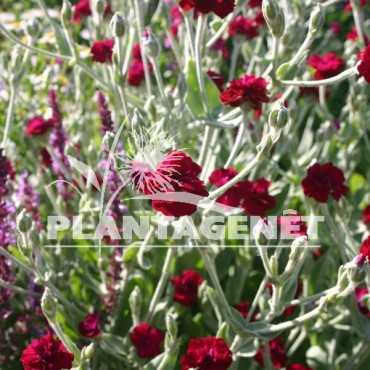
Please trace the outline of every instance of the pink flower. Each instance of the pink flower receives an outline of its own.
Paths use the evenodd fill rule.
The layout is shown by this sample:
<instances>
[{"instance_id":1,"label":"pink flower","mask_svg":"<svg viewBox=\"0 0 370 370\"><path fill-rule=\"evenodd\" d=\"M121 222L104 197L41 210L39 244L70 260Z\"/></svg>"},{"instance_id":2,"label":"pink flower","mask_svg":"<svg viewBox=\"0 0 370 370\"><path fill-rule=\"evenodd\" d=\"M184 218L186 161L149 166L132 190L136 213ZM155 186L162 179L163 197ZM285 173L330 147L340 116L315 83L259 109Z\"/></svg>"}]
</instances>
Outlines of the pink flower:
<instances>
[{"instance_id":1,"label":"pink flower","mask_svg":"<svg viewBox=\"0 0 370 370\"><path fill-rule=\"evenodd\" d=\"M276 337L269 342L270 358L273 365L275 369L279 369L287 365L288 360L288 356L286 355L285 348L285 344L280 337ZM262 367L264 367L264 356L265 350L262 346L258 351L254 358L258 364Z\"/></svg>"},{"instance_id":2,"label":"pink flower","mask_svg":"<svg viewBox=\"0 0 370 370\"><path fill-rule=\"evenodd\" d=\"M235 0L180 0L179 6L186 11L193 9L201 13L206 14L213 12L220 17L224 18L234 10L235 4Z\"/></svg>"},{"instance_id":3,"label":"pink flower","mask_svg":"<svg viewBox=\"0 0 370 370\"><path fill-rule=\"evenodd\" d=\"M369 294L368 289L366 288L356 287L355 290L355 298L358 305L359 309L364 316L370 317L370 312L367 305L363 302L363 298L367 295Z\"/></svg>"},{"instance_id":4,"label":"pink flower","mask_svg":"<svg viewBox=\"0 0 370 370\"><path fill-rule=\"evenodd\" d=\"M37 116L32 118L27 122L26 132L25 135L28 136L38 136L43 135L53 128L56 121L52 119L46 120L41 116Z\"/></svg>"},{"instance_id":5,"label":"pink flower","mask_svg":"<svg viewBox=\"0 0 370 370\"><path fill-rule=\"evenodd\" d=\"M364 208L363 212L363 216L362 220L364 224L369 225L370 223L370 205L368 205Z\"/></svg>"}]
</instances>

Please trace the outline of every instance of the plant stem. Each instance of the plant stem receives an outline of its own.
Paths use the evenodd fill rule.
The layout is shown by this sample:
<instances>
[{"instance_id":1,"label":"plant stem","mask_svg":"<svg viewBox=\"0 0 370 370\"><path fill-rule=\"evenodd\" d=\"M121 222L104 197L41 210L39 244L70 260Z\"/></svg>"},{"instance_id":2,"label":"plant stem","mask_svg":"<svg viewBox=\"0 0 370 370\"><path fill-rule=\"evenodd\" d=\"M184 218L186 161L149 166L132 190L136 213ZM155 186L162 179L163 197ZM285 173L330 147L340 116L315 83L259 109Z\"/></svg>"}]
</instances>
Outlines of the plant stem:
<instances>
[{"instance_id":1,"label":"plant stem","mask_svg":"<svg viewBox=\"0 0 370 370\"><path fill-rule=\"evenodd\" d=\"M195 41L195 56L196 70L199 87L202 99L203 106L207 116L210 116L210 112L205 87L202 69L202 46L204 35L205 30L207 22L207 15L203 14L200 14L197 25Z\"/></svg>"},{"instance_id":2,"label":"plant stem","mask_svg":"<svg viewBox=\"0 0 370 370\"><path fill-rule=\"evenodd\" d=\"M10 129L11 124L13 120L16 96L14 83L11 83L10 88L10 98L9 102L8 107L3 135L2 144L1 143L2 148L6 148L8 144L8 140Z\"/></svg>"},{"instance_id":3,"label":"plant stem","mask_svg":"<svg viewBox=\"0 0 370 370\"><path fill-rule=\"evenodd\" d=\"M176 248L172 247L169 247L167 253L165 261L163 266L161 276L151 301L150 304L146 319L146 323L150 324L154 317L156 307L162 295L168 280L172 260L176 253Z\"/></svg>"},{"instance_id":4,"label":"plant stem","mask_svg":"<svg viewBox=\"0 0 370 370\"><path fill-rule=\"evenodd\" d=\"M291 81L285 80L279 80L279 82L284 83L282 84L292 86L307 87L311 87L326 86L343 81L357 73L357 66L350 68L334 77L326 79L314 81L299 81L295 80Z\"/></svg>"}]
</instances>

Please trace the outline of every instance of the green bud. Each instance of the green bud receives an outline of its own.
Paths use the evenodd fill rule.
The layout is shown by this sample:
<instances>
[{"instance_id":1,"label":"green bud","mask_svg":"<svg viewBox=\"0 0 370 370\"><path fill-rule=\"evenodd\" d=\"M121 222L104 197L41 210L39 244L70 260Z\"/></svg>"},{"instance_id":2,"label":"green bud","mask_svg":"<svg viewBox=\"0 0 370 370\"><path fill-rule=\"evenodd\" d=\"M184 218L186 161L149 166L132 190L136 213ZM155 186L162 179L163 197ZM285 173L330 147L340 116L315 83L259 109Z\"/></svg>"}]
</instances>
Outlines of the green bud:
<instances>
[{"instance_id":1,"label":"green bud","mask_svg":"<svg viewBox=\"0 0 370 370\"><path fill-rule=\"evenodd\" d=\"M10 66L10 72L13 73L19 70L20 70L22 64L23 58L23 54L20 46L16 45L12 50L10 63L9 68Z\"/></svg>"},{"instance_id":2,"label":"green bud","mask_svg":"<svg viewBox=\"0 0 370 370\"><path fill-rule=\"evenodd\" d=\"M167 313L165 320L166 322L166 328L168 332L173 340L174 341L177 337L178 331L176 319L172 313Z\"/></svg>"},{"instance_id":3,"label":"green bud","mask_svg":"<svg viewBox=\"0 0 370 370\"><path fill-rule=\"evenodd\" d=\"M102 143L105 149L110 150L110 148L112 148L114 141L115 137L116 137L113 132L107 131L109 132L106 132L103 138Z\"/></svg>"},{"instance_id":4,"label":"green bud","mask_svg":"<svg viewBox=\"0 0 370 370\"><path fill-rule=\"evenodd\" d=\"M94 353L94 343L92 343L88 346L83 348L81 352L81 363L85 363L89 362L92 358Z\"/></svg>"},{"instance_id":5,"label":"green bud","mask_svg":"<svg viewBox=\"0 0 370 370\"><path fill-rule=\"evenodd\" d=\"M288 111L284 106L280 106L280 107L271 111L269 117L269 123L270 127L276 130L277 129L281 129L287 125L289 117L288 112Z\"/></svg>"},{"instance_id":6,"label":"green bud","mask_svg":"<svg viewBox=\"0 0 370 370\"><path fill-rule=\"evenodd\" d=\"M143 47L146 54L149 58L153 59L157 59L159 56L161 51L161 47L159 42L157 38L155 36L150 30L145 30L143 38L142 36Z\"/></svg>"},{"instance_id":7,"label":"green bud","mask_svg":"<svg viewBox=\"0 0 370 370\"><path fill-rule=\"evenodd\" d=\"M71 28L72 25L73 13L72 7L69 1L68 0L64 0L61 12L61 19L63 27L63 28L67 30Z\"/></svg>"},{"instance_id":8,"label":"green bud","mask_svg":"<svg viewBox=\"0 0 370 370\"><path fill-rule=\"evenodd\" d=\"M17 217L17 226L18 230L22 233L26 233L31 229L32 225L32 218L27 214L25 209L23 209Z\"/></svg>"},{"instance_id":9,"label":"green bud","mask_svg":"<svg viewBox=\"0 0 370 370\"><path fill-rule=\"evenodd\" d=\"M260 219L253 229L253 235L258 245L265 246L269 244L269 240L273 238L274 234L273 228L270 222Z\"/></svg>"},{"instance_id":10,"label":"green bud","mask_svg":"<svg viewBox=\"0 0 370 370\"><path fill-rule=\"evenodd\" d=\"M134 131L140 128L144 127L144 121L142 116L137 108L135 108L133 114L131 121L131 126L133 131Z\"/></svg>"},{"instance_id":11,"label":"green bud","mask_svg":"<svg viewBox=\"0 0 370 370\"><path fill-rule=\"evenodd\" d=\"M110 27L113 37L123 37L125 33L125 31L127 27L127 23L125 19L122 14L117 12L118 13L115 13L111 20L110 25Z\"/></svg>"},{"instance_id":12,"label":"green bud","mask_svg":"<svg viewBox=\"0 0 370 370\"><path fill-rule=\"evenodd\" d=\"M277 16L280 11L280 8L276 0L263 0L262 5L262 9L263 15L267 22L268 21L275 21L275 20Z\"/></svg>"},{"instance_id":13,"label":"green bud","mask_svg":"<svg viewBox=\"0 0 370 370\"><path fill-rule=\"evenodd\" d=\"M280 38L284 35L285 29L285 16L283 12L281 11L277 16L273 27L271 28L271 32L275 38L279 39Z\"/></svg>"},{"instance_id":14,"label":"green bud","mask_svg":"<svg viewBox=\"0 0 370 370\"><path fill-rule=\"evenodd\" d=\"M145 103L144 108L146 112L148 112L150 118L152 122L156 121L157 117L157 108L155 102L155 95L154 97L153 95L149 97Z\"/></svg>"},{"instance_id":15,"label":"green bud","mask_svg":"<svg viewBox=\"0 0 370 370\"><path fill-rule=\"evenodd\" d=\"M46 287L43 295L41 301L41 306L44 314L48 321L54 322L56 319L57 312L58 308L58 303L57 299L53 296L49 288Z\"/></svg>"},{"instance_id":16,"label":"green bud","mask_svg":"<svg viewBox=\"0 0 370 370\"><path fill-rule=\"evenodd\" d=\"M95 12L100 15L103 15L105 11L107 5L105 0L93 0L93 2L92 7Z\"/></svg>"},{"instance_id":17,"label":"green bud","mask_svg":"<svg viewBox=\"0 0 370 370\"><path fill-rule=\"evenodd\" d=\"M275 255L272 255L269 262L270 264L271 269L273 276L278 276L278 261Z\"/></svg>"},{"instance_id":18,"label":"green bud","mask_svg":"<svg viewBox=\"0 0 370 370\"><path fill-rule=\"evenodd\" d=\"M137 286L136 286L130 295L129 299L129 303L130 307L132 313L138 316L140 316L142 301L142 296L140 288Z\"/></svg>"},{"instance_id":19,"label":"green bud","mask_svg":"<svg viewBox=\"0 0 370 370\"><path fill-rule=\"evenodd\" d=\"M34 19L30 19L27 23L26 27L26 31L25 29L27 35L32 38L36 37L39 34L40 30L40 25L37 19L35 17Z\"/></svg>"},{"instance_id":20,"label":"green bud","mask_svg":"<svg viewBox=\"0 0 370 370\"><path fill-rule=\"evenodd\" d=\"M309 26L309 34L313 37L317 35L320 31L324 24L325 20L325 11L321 4L317 4L315 8L312 12L310 17Z\"/></svg>"}]
</instances>

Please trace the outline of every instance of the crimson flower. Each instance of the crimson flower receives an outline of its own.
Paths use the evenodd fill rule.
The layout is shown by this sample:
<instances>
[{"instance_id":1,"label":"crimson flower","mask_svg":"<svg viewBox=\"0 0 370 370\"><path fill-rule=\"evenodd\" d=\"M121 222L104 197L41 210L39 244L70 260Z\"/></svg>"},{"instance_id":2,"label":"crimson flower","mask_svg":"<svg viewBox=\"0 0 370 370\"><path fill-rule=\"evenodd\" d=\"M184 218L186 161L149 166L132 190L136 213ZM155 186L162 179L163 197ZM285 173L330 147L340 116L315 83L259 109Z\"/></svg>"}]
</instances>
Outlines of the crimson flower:
<instances>
[{"instance_id":1,"label":"crimson flower","mask_svg":"<svg viewBox=\"0 0 370 370\"><path fill-rule=\"evenodd\" d=\"M142 61L137 60L133 60L130 65L129 67L128 76L128 84L131 86L138 87L145 79L144 65L143 65Z\"/></svg>"},{"instance_id":2,"label":"crimson flower","mask_svg":"<svg viewBox=\"0 0 370 370\"><path fill-rule=\"evenodd\" d=\"M226 42L223 38L219 38L212 46L210 50L214 51L215 52L221 52L223 58L225 59L229 57L229 53Z\"/></svg>"},{"instance_id":3,"label":"crimson flower","mask_svg":"<svg viewBox=\"0 0 370 370\"><path fill-rule=\"evenodd\" d=\"M91 50L91 54L93 55L92 60L99 63L103 63L112 62L112 58L114 45L114 40L112 39L106 39L108 40L96 41L94 42L92 47Z\"/></svg>"},{"instance_id":4,"label":"crimson flower","mask_svg":"<svg viewBox=\"0 0 370 370\"><path fill-rule=\"evenodd\" d=\"M43 338L34 340L23 352L21 356L21 361L25 370L48 370L46 369L54 370L71 369L74 358L73 354L67 351L60 340L54 339L51 332L48 332Z\"/></svg>"},{"instance_id":5,"label":"crimson flower","mask_svg":"<svg viewBox=\"0 0 370 370\"><path fill-rule=\"evenodd\" d=\"M285 235L293 235L297 237L307 235L307 227L304 221L303 222L301 216L298 212L297 214L293 213L288 213L290 214L280 217L278 217L277 222L279 226L280 224L280 232Z\"/></svg>"},{"instance_id":6,"label":"crimson flower","mask_svg":"<svg viewBox=\"0 0 370 370\"><path fill-rule=\"evenodd\" d=\"M82 19L82 18L87 17L92 15L92 12L90 7L89 0L81 0L74 6L73 23L77 24L81 23ZM107 4L105 11L105 15L106 15L112 12L111 5Z\"/></svg>"},{"instance_id":7,"label":"crimson flower","mask_svg":"<svg viewBox=\"0 0 370 370\"><path fill-rule=\"evenodd\" d=\"M358 307L361 313L368 317L370 317L370 312L367 305L363 302L363 297L367 295L369 293L367 288L356 287L355 290L355 298L358 305Z\"/></svg>"},{"instance_id":8,"label":"crimson flower","mask_svg":"<svg viewBox=\"0 0 370 370\"><path fill-rule=\"evenodd\" d=\"M147 323L142 323L134 328L134 329L130 334L130 338L132 343L136 349L138 358L152 358L156 356L161 353L161 345L164 340L164 335L162 331L158 329L150 327Z\"/></svg>"},{"instance_id":9,"label":"crimson flower","mask_svg":"<svg viewBox=\"0 0 370 370\"><path fill-rule=\"evenodd\" d=\"M338 57L336 53L328 53L324 55L315 54L306 60L308 64L316 70L314 76L316 80L327 79L335 76L340 73L343 68L344 68L345 64L344 60L342 58Z\"/></svg>"},{"instance_id":10,"label":"crimson flower","mask_svg":"<svg viewBox=\"0 0 370 370\"><path fill-rule=\"evenodd\" d=\"M243 15L239 15L230 23L228 31L229 35L232 36L240 35L246 37L246 39L250 40L258 36L259 32L258 31L258 26L254 21L242 16Z\"/></svg>"},{"instance_id":11,"label":"crimson flower","mask_svg":"<svg viewBox=\"0 0 370 370\"><path fill-rule=\"evenodd\" d=\"M361 52L358 56L359 60L361 60L361 62L358 66L357 68L359 73L363 76L368 83L370 83L370 45L368 45L365 49L365 50Z\"/></svg>"},{"instance_id":12,"label":"crimson flower","mask_svg":"<svg viewBox=\"0 0 370 370\"><path fill-rule=\"evenodd\" d=\"M210 183L217 187L221 187L237 175L238 171L233 168L223 169L218 169L213 171L209 178ZM215 201L219 203L232 207L237 207L240 205L241 199L240 183L238 183L229 189Z\"/></svg>"},{"instance_id":13,"label":"crimson flower","mask_svg":"<svg viewBox=\"0 0 370 370\"><path fill-rule=\"evenodd\" d=\"M225 80L224 76L220 73L215 72L211 70L210 69L207 73L207 74L211 79L212 81L216 86L220 92L222 92L224 88L223 88L225 81Z\"/></svg>"},{"instance_id":14,"label":"crimson flower","mask_svg":"<svg viewBox=\"0 0 370 370\"><path fill-rule=\"evenodd\" d=\"M248 7L251 8L258 8L262 6L262 0L249 0L248 3Z\"/></svg>"},{"instance_id":15,"label":"crimson flower","mask_svg":"<svg viewBox=\"0 0 370 370\"><path fill-rule=\"evenodd\" d=\"M288 357L285 352L285 347L284 349L285 344L280 337L276 337L269 342L270 359L275 369L281 368L285 366L288 360ZM257 363L262 367L264 367L264 356L265 350L262 346L258 351L254 358Z\"/></svg>"},{"instance_id":16,"label":"crimson flower","mask_svg":"<svg viewBox=\"0 0 370 370\"><path fill-rule=\"evenodd\" d=\"M258 216L263 217L267 211L274 208L276 203L275 198L268 194L268 189L271 185L270 182L263 178L261 178L254 182L248 181L248 180L239 184L243 200L241 205L246 213L253 216Z\"/></svg>"},{"instance_id":17,"label":"crimson flower","mask_svg":"<svg viewBox=\"0 0 370 370\"><path fill-rule=\"evenodd\" d=\"M294 363L287 366L287 370L314 370L313 368L305 366L301 364L297 363Z\"/></svg>"},{"instance_id":18,"label":"crimson flower","mask_svg":"<svg viewBox=\"0 0 370 370\"><path fill-rule=\"evenodd\" d=\"M201 13L206 14L213 12L220 17L224 18L234 10L235 4L235 0L180 0L179 6L186 11L193 9Z\"/></svg>"},{"instance_id":19,"label":"crimson flower","mask_svg":"<svg viewBox=\"0 0 370 370\"><path fill-rule=\"evenodd\" d=\"M246 301L233 305L234 308L239 311L241 315L245 318L247 318L250 308L250 302ZM251 319L250 321L252 322L256 320L257 313L254 312L251 317Z\"/></svg>"},{"instance_id":20,"label":"crimson flower","mask_svg":"<svg viewBox=\"0 0 370 370\"><path fill-rule=\"evenodd\" d=\"M366 225L370 225L370 205L367 205L363 211L363 216L362 220Z\"/></svg>"},{"instance_id":21,"label":"crimson flower","mask_svg":"<svg viewBox=\"0 0 370 370\"><path fill-rule=\"evenodd\" d=\"M84 321L80 322L78 327L79 329L80 334L85 337L92 338L96 338L101 335L102 330L101 330L99 325L100 321L100 319L99 315L95 313L96 314L89 314L86 316Z\"/></svg>"},{"instance_id":22,"label":"crimson flower","mask_svg":"<svg viewBox=\"0 0 370 370\"><path fill-rule=\"evenodd\" d=\"M187 193L197 195L203 197L208 196L208 192L205 188L205 183L196 177L201 173L202 168L183 152L174 150L168 153L163 161L159 163L154 171L134 174L134 182L139 181L138 186L141 191L146 195L155 194L169 194L174 192L181 193ZM193 214L197 209L197 204L181 202L169 199L167 200L152 200L152 207L156 210L161 212L165 215L179 217Z\"/></svg>"},{"instance_id":23,"label":"crimson flower","mask_svg":"<svg viewBox=\"0 0 370 370\"><path fill-rule=\"evenodd\" d=\"M303 189L306 196L314 198L317 202L324 203L328 202L329 195L333 197L337 202L342 196L346 196L348 192L348 187L344 185L345 178L342 170L335 166L330 162L324 164L316 163L307 169L307 176L303 179L302 184Z\"/></svg>"},{"instance_id":24,"label":"crimson flower","mask_svg":"<svg viewBox=\"0 0 370 370\"><path fill-rule=\"evenodd\" d=\"M199 285L203 282L203 278L194 271L190 270L184 270L181 276L172 277L171 282L175 285L174 300L184 306L192 306L196 301L198 293L198 289Z\"/></svg>"},{"instance_id":25,"label":"crimson flower","mask_svg":"<svg viewBox=\"0 0 370 370\"><path fill-rule=\"evenodd\" d=\"M330 28L331 32L335 35L338 35L340 33L341 29L341 27L342 27L340 22L335 22L335 21L330 24Z\"/></svg>"},{"instance_id":26,"label":"crimson flower","mask_svg":"<svg viewBox=\"0 0 370 370\"><path fill-rule=\"evenodd\" d=\"M214 337L210 337L204 338L191 339L189 343L186 355L181 357L182 370L188 370L192 368L195 368L199 370L225 370L229 368L232 363L232 353L227 344L223 339Z\"/></svg>"},{"instance_id":27,"label":"crimson flower","mask_svg":"<svg viewBox=\"0 0 370 370\"><path fill-rule=\"evenodd\" d=\"M344 11L348 12L352 11L352 9L350 1L348 0L344 8ZM363 6L367 5L368 0L360 0L359 4L361 7L365 7Z\"/></svg>"},{"instance_id":28,"label":"crimson flower","mask_svg":"<svg viewBox=\"0 0 370 370\"><path fill-rule=\"evenodd\" d=\"M40 116L36 116L29 120L28 119L25 136L37 136L42 135L46 133L51 129L54 127L55 120L53 119L46 120L42 117Z\"/></svg>"},{"instance_id":29,"label":"crimson flower","mask_svg":"<svg viewBox=\"0 0 370 370\"><path fill-rule=\"evenodd\" d=\"M263 103L267 103L269 100L266 89L267 85L267 81L261 77L256 77L252 74L245 74L242 78L238 80L234 80L229 83L229 87L223 91L220 97L221 101L225 105L229 105L233 107L238 107L244 104L248 104L254 109L261 109Z\"/></svg>"},{"instance_id":30,"label":"crimson flower","mask_svg":"<svg viewBox=\"0 0 370 370\"><path fill-rule=\"evenodd\" d=\"M370 263L370 236L368 236L364 241L361 246L359 251L362 256L366 258L366 256L368 260Z\"/></svg>"}]
</instances>

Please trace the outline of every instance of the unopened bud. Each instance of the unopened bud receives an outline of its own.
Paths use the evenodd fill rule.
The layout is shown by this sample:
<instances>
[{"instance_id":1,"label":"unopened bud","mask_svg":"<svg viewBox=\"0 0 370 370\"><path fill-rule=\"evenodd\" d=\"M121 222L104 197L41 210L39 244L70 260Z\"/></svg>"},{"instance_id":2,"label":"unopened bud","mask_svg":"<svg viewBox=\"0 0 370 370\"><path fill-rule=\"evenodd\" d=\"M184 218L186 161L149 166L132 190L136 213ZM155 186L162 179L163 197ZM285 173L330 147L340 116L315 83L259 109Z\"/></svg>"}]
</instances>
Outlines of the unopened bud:
<instances>
[{"instance_id":1,"label":"unopened bud","mask_svg":"<svg viewBox=\"0 0 370 370\"><path fill-rule=\"evenodd\" d=\"M132 130L138 129L144 127L144 121L142 116L137 108L135 108L133 114L131 121L131 124Z\"/></svg>"},{"instance_id":2,"label":"unopened bud","mask_svg":"<svg viewBox=\"0 0 370 370\"><path fill-rule=\"evenodd\" d=\"M262 5L262 9L263 15L269 28L271 32L275 38L280 38L283 36L285 29L285 16L283 11L278 4L276 0L263 0Z\"/></svg>"},{"instance_id":3,"label":"unopened bud","mask_svg":"<svg viewBox=\"0 0 370 370\"><path fill-rule=\"evenodd\" d=\"M27 35L32 38L36 37L39 34L40 30L40 25L37 19L35 17L34 19L30 19L27 23L26 27L26 31L25 29Z\"/></svg>"},{"instance_id":4,"label":"unopened bud","mask_svg":"<svg viewBox=\"0 0 370 370\"><path fill-rule=\"evenodd\" d=\"M92 358L94 353L94 343L92 343L88 346L83 348L81 352L81 363L85 363L89 362Z\"/></svg>"},{"instance_id":5,"label":"unopened bud","mask_svg":"<svg viewBox=\"0 0 370 370\"><path fill-rule=\"evenodd\" d=\"M27 214L25 209L23 209L20 213L17 218L17 227L20 232L25 233L26 233L31 229L32 225L32 221L31 217Z\"/></svg>"},{"instance_id":6,"label":"unopened bud","mask_svg":"<svg viewBox=\"0 0 370 370\"><path fill-rule=\"evenodd\" d=\"M58 303L57 299L53 296L49 288L46 287L41 300L41 307L45 316L48 320L49 321L53 322L57 319L56 318L58 307Z\"/></svg>"},{"instance_id":7,"label":"unopened bud","mask_svg":"<svg viewBox=\"0 0 370 370\"><path fill-rule=\"evenodd\" d=\"M268 245L270 240L274 237L274 232L272 224L266 219L260 219L256 225L253 229L253 235L255 240L258 244L259 245L263 246Z\"/></svg>"},{"instance_id":8,"label":"unopened bud","mask_svg":"<svg viewBox=\"0 0 370 370\"><path fill-rule=\"evenodd\" d=\"M130 307L132 313L138 316L140 315L142 302L142 297L140 288L137 286L136 286L130 295L129 299L129 303Z\"/></svg>"},{"instance_id":9,"label":"unopened bud","mask_svg":"<svg viewBox=\"0 0 370 370\"><path fill-rule=\"evenodd\" d=\"M178 331L176 319L172 313L167 313L166 318L166 327L168 332L174 341L177 337L177 335Z\"/></svg>"},{"instance_id":10,"label":"unopened bud","mask_svg":"<svg viewBox=\"0 0 370 370\"><path fill-rule=\"evenodd\" d=\"M62 24L65 29L69 29L72 25L73 13L72 7L69 1L68 0L64 0L61 12L61 16Z\"/></svg>"},{"instance_id":11,"label":"unopened bud","mask_svg":"<svg viewBox=\"0 0 370 370\"><path fill-rule=\"evenodd\" d=\"M118 13L115 13L111 20L110 25L111 30L113 37L123 37L125 33L126 27L127 29L126 21L122 14L117 12Z\"/></svg>"},{"instance_id":12,"label":"unopened bud","mask_svg":"<svg viewBox=\"0 0 370 370\"><path fill-rule=\"evenodd\" d=\"M271 128L277 129L281 129L287 125L289 117L288 115L288 111L284 106L280 106L279 108L272 110L269 116L269 124Z\"/></svg>"},{"instance_id":13,"label":"unopened bud","mask_svg":"<svg viewBox=\"0 0 370 370\"><path fill-rule=\"evenodd\" d=\"M276 0L263 0L262 5L262 9L263 15L267 22L268 21L274 21L276 17L280 10L280 8Z\"/></svg>"},{"instance_id":14,"label":"unopened bud","mask_svg":"<svg viewBox=\"0 0 370 370\"><path fill-rule=\"evenodd\" d=\"M153 97L153 95L149 97L144 105L144 108L146 112L148 112L151 121L156 121L157 119L157 107L155 103L156 100L154 95Z\"/></svg>"},{"instance_id":15,"label":"unopened bud","mask_svg":"<svg viewBox=\"0 0 370 370\"><path fill-rule=\"evenodd\" d=\"M151 31L152 30L146 30L143 37L142 38L144 50L146 54L149 58L156 59L159 57L161 51L161 47L159 41Z\"/></svg>"},{"instance_id":16,"label":"unopened bud","mask_svg":"<svg viewBox=\"0 0 370 370\"><path fill-rule=\"evenodd\" d=\"M20 69L22 62L23 58L23 54L20 46L15 46L12 50L11 56L10 67L10 71L17 71Z\"/></svg>"},{"instance_id":17,"label":"unopened bud","mask_svg":"<svg viewBox=\"0 0 370 370\"><path fill-rule=\"evenodd\" d=\"M313 37L315 37L320 31L324 24L325 20L325 11L321 4L317 4L315 8L312 12L310 17L309 26L309 34Z\"/></svg>"},{"instance_id":18,"label":"unopened bud","mask_svg":"<svg viewBox=\"0 0 370 370\"><path fill-rule=\"evenodd\" d=\"M101 15L103 15L105 11L106 7L106 0L93 0L92 5L93 10L98 14Z\"/></svg>"},{"instance_id":19,"label":"unopened bud","mask_svg":"<svg viewBox=\"0 0 370 370\"><path fill-rule=\"evenodd\" d=\"M109 131L107 131L102 140L102 144L103 146L106 150L110 150L113 146L115 138L115 134Z\"/></svg>"}]
</instances>

